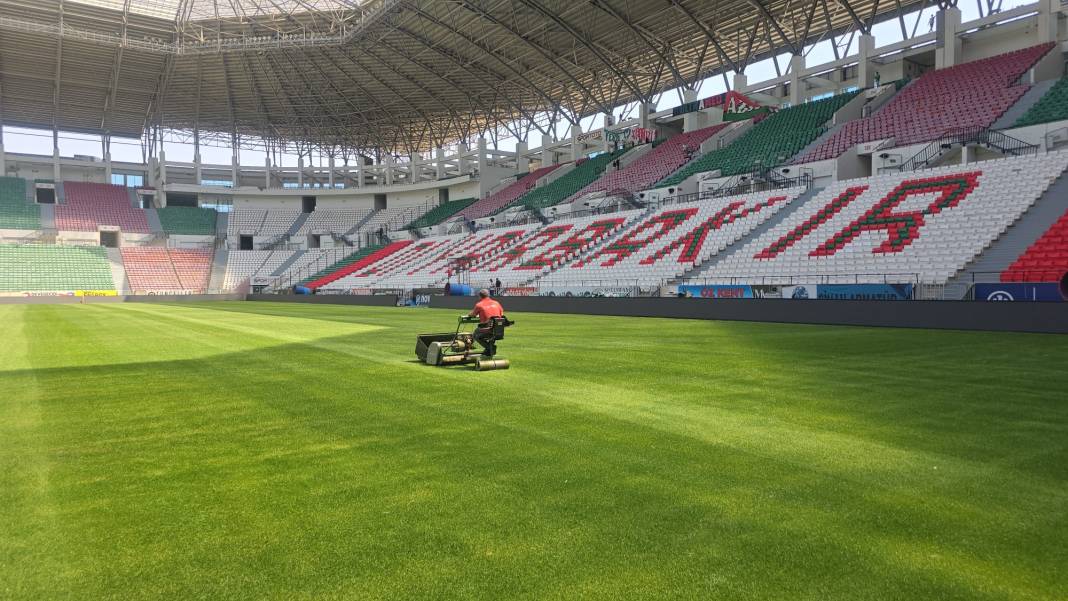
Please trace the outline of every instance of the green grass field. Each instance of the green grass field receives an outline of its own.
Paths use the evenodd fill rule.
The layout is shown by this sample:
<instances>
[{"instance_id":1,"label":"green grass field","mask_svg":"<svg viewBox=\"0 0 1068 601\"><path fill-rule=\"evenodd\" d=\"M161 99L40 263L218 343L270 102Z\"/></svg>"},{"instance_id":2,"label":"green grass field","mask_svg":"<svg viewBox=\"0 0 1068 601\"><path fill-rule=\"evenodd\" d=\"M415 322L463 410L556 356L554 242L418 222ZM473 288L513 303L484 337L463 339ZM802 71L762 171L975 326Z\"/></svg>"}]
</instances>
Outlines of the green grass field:
<instances>
[{"instance_id":1,"label":"green grass field","mask_svg":"<svg viewBox=\"0 0 1068 601\"><path fill-rule=\"evenodd\" d=\"M457 312L259 303L194 304L0 305L0 599L27 599L752 599L791 600L1067 599L1068 588L1068 337L521 314L500 348L514 368L488 373L421 366L413 356L415 334L452 329Z\"/></svg>"}]
</instances>

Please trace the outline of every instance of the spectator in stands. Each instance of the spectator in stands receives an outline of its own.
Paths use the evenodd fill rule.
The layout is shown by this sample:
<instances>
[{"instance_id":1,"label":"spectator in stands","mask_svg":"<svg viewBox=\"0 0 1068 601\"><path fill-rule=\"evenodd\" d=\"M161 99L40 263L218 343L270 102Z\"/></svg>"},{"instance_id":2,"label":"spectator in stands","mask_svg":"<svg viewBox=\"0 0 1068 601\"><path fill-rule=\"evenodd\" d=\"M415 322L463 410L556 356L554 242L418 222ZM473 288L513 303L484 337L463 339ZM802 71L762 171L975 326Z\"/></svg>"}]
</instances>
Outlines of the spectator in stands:
<instances>
[{"instance_id":1,"label":"spectator in stands","mask_svg":"<svg viewBox=\"0 0 1068 601\"><path fill-rule=\"evenodd\" d=\"M480 326L475 330L474 338L485 348L481 356L491 357L495 354L496 348L492 325L492 318L504 316L503 307L499 302L491 298L489 289L483 289L478 292L480 299L467 317L471 318L478 317Z\"/></svg>"},{"instance_id":2,"label":"spectator in stands","mask_svg":"<svg viewBox=\"0 0 1068 601\"><path fill-rule=\"evenodd\" d=\"M497 296L501 295L502 287L502 283L501 281L498 277L495 281L495 294L493 295Z\"/></svg>"},{"instance_id":3,"label":"spectator in stands","mask_svg":"<svg viewBox=\"0 0 1068 601\"><path fill-rule=\"evenodd\" d=\"M877 88L880 86L881 78L880 74L877 70L874 74L874 87Z\"/></svg>"}]
</instances>

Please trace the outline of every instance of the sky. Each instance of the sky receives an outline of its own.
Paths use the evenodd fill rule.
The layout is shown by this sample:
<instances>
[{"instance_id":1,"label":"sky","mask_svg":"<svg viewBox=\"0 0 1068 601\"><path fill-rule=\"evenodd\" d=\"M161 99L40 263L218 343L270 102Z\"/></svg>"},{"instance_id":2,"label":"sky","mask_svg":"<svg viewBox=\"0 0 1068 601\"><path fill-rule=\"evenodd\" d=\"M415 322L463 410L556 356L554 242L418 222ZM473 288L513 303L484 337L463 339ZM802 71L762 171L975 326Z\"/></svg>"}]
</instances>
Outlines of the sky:
<instances>
[{"instance_id":1,"label":"sky","mask_svg":"<svg viewBox=\"0 0 1068 601\"><path fill-rule=\"evenodd\" d=\"M52 155L51 131L4 127L3 140L6 151L44 155ZM60 132L60 152L62 156L86 155L100 158L103 154L99 137L66 132ZM782 55L751 64L746 70L749 83L753 84L777 77L773 61L777 59L781 72L786 73L790 54ZM113 161L142 163L142 150L139 140L113 138L111 152ZM900 41L902 37L898 21L894 19L877 25L873 29L877 48ZM816 65L834 61L834 56L829 39L805 49L806 65ZM914 12L906 16L906 24L910 31L915 27L918 34L929 32L931 18L938 10L930 6L920 13ZM193 162L193 148L191 144L164 142L167 161ZM202 162L209 164L230 164L232 151L228 148L201 145ZM721 75L697 83L698 98L704 98L727 91L727 87ZM661 94L656 104L656 110L667 110L681 104L681 92L677 88ZM240 149L240 163L246 165L263 165L266 157L264 152ZM960 5L963 23L979 17L978 5L965 2ZM582 131L589 131L603 126L603 115L593 115L581 120ZM515 150L517 140L510 137L498 139L498 148L509 151ZM1002 11L1032 3L1025 0L1003 0ZM542 144L541 133L535 130L531 132L527 147L536 148ZM564 121L556 124L557 139L567 139L569 123ZM626 105L613 111L617 117L621 114L636 115L634 105ZM295 154L282 156L282 166L296 166L297 158ZM843 56L857 52L857 41L855 36L849 48L838 49ZM316 157L315 163L326 166L326 157ZM727 73L728 80L734 73Z\"/></svg>"}]
</instances>

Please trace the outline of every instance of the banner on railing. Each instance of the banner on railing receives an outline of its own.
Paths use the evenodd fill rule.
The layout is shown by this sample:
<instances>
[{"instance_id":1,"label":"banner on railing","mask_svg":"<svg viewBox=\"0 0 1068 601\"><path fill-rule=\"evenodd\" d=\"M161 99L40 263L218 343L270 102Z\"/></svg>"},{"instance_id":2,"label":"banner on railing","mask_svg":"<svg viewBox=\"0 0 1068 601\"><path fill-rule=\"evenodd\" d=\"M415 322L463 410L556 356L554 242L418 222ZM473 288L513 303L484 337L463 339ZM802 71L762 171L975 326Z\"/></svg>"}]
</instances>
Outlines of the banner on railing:
<instances>
[{"instance_id":1,"label":"banner on railing","mask_svg":"<svg viewBox=\"0 0 1068 601\"><path fill-rule=\"evenodd\" d=\"M134 295L145 296L178 296L198 294L202 292L195 290L154 289L140 289L132 291ZM94 294L87 294L83 296L114 296L114 294L106 294L112 291L90 291ZM98 292L105 292L105 294L95 294Z\"/></svg>"},{"instance_id":2,"label":"banner on railing","mask_svg":"<svg viewBox=\"0 0 1068 601\"><path fill-rule=\"evenodd\" d=\"M533 296L537 294L537 288L533 287L506 287L501 290L501 296Z\"/></svg>"},{"instance_id":3,"label":"banner on railing","mask_svg":"<svg viewBox=\"0 0 1068 601\"><path fill-rule=\"evenodd\" d=\"M672 109L672 115L676 116L687 113L701 110L702 106L701 101L695 101L683 104Z\"/></svg>"},{"instance_id":4,"label":"banner on railing","mask_svg":"<svg viewBox=\"0 0 1068 601\"><path fill-rule=\"evenodd\" d=\"M753 285L753 292L754 298L774 298L779 299L783 298L783 290L781 286L775 285Z\"/></svg>"},{"instance_id":5,"label":"banner on railing","mask_svg":"<svg viewBox=\"0 0 1068 601\"><path fill-rule=\"evenodd\" d=\"M736 91L729 91L697 101L686 103L672 109L672 115L676 116L708 108L722 108L724 114L745 113L761 107L758 103L743 94Z\"/></svg>"},{"instance_id":6,"label":"banner on railing","mask_svg":"<svg viewBox=\"0 0 1068 601\"><path fill-rule=\"evenodd\" d=\"M75 296L75 291L22 291L20 292L0 292L0 297L71 297Z\"/></svg>"},{"instance_id":7,"label":"banner on railing","mask_svg":"<svg viewBox=\"0 0 1068 601\"><path fill-rule=\"evenodd\" d=\"M702 108L722 107L724 114L745 113L762 107L758 103L745 95L736 91L729 91L704 99L701 103Z\"/></svg>"},{"instance_id":8,"label":"banner on railing","mask_svg":"<svg viewBox=\"0 0 1068 601\"><path fill-rule=\"evenodd\" d=\"M776 285L712 285L684 284L673 288L668 288L669 294L688 298L706 298L717 299L750 298L762 299L769 298L783 298L783 287Z\"/></svg>"},{"instance_id":9,"label":"banner on railing","mask_svg":"<svg viewBox=\"0 0 1068 601\"><path fill-rule=\"evenodd\" d=\"M748 285L679 285L678 290L679 294L687 298L733 299L748 298L754 298L754 291L752 286Z\"/></svg>"},{"instance_id":10,"label":"banner on railing","mask_svg":"<svg viewBox=\"0 0 1068 601\"><path fill-rule=\"evenodd\" d=\"M992 284L975 284L974 299L980 301L1003 302L1062 302L1066 300L1061 293L1059 284L1055 283L996 283Z\"/></svg>"},{"instance_id":11,"label":"banner on railing","mask_svg":"<svg viewBox=\"0 0 1068 601\"><path fill-rule=\"evenodd\" d=\"M656 137L656 133L653 129L638 127L631 127L626 129L616 130L606 130L607 141L612 142L622 142L633 141L637 143L643 143L652 142Z\"/></svg>"},{"instance_id":12,"label":"banner on railing","mask_svg":"<svg viewBox=\"0 0 1068 601\"><path fill-rule=\"evenodd\" d=\"M596 287L574 286L572 287L556 287L542 291L541 296L566 297L593 297L620 298L633 297L638 295L638 288L631 286L616 286Z\"/></svg>"},{"instance_id":13,"label":"banner on railing","mask_svg":"<svg viewBox=\"0 0 1068 601\"><path fill-rule=\"evenodd\" d=\"M771 109L768 107L760 107L749 111L724 113L723 120L727 122L742 121L749 119L755 119L763 115L767 115L771 113Z\"/></svg>"},{"instance_id":14,"label":"banner on railing","mask_svg":"<svg viewBox=\"0 0 1068 601\"><path fill-rule=\"evenodd\" d=\"M817 298L823 300L910 300L913 296L913 284L821 284L816 286Z\"/></svg>"},{"instance_id":15,"label":"banner on railing","mask_svg":"<svg viewBox=\"0 0 1068 601\"><path fill-rule=\"evenodd\" d=\"M431 295L429 294L405 294L397 297L397 307L428 307L430 303Z\"/></svg>"},{"instance_id":16,"label":"banner on railing","mask_svg":"<svg viewBox=\"0 0 1068 601\"><path fill-rule=\"evenodd\" d=\"M817 285L793 285L791 286L783 286L781 290L782 299L803 300L815 299L817 296Z\"/></svg>"},{"instance_id":17,"label":"banner on railing","mask_svg":"<svg viewBox=\"0 0 1068 601\"><path fill-rule=\"evenodd\" d=\"M29 291L7 292L0 292L0 297L21 297L25 298L34 297L87 297L118 296L117 290L67 290L65 291Z\"/></svg>"}]
</instances>

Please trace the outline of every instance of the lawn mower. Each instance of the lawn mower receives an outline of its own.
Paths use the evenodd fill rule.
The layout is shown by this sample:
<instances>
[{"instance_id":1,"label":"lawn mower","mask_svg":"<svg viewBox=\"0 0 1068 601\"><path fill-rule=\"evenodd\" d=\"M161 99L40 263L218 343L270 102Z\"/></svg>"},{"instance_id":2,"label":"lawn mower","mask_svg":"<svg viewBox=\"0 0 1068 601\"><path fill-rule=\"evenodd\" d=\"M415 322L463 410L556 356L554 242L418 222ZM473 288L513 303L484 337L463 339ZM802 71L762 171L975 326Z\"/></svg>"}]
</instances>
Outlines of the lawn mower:
<instances>
[{"instance_id":1,"label":"lawn mower","mask_svg":"<svg viewBox=\"0 0 1068 601\"><path fill-rule=\"evenodd\" d=\"M429 365L442 366L474 364L475 370L484 371L507 369L511 366L508 359L492 357L496 350L496 341L503 340L505 329L515 323L505 317L492 317L489 328L490 339L485 341L476 339L475 334L479 328L479 320L473 317L460 316L456 330L452 333L423 334L417 336L416 354L419 360ZM476 324L474 332L461 332L464 324ZM483 351L488 351L490 356L483 355Z\"/></svg>"}]
</instances>

